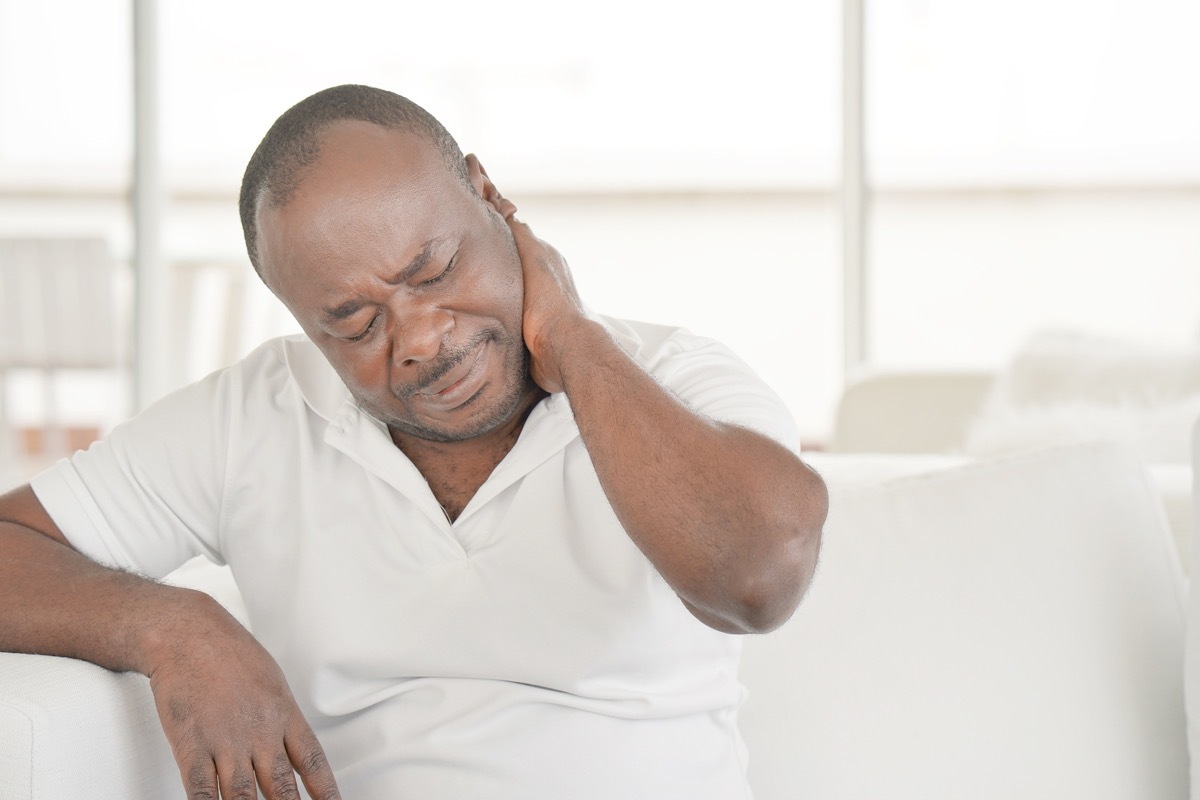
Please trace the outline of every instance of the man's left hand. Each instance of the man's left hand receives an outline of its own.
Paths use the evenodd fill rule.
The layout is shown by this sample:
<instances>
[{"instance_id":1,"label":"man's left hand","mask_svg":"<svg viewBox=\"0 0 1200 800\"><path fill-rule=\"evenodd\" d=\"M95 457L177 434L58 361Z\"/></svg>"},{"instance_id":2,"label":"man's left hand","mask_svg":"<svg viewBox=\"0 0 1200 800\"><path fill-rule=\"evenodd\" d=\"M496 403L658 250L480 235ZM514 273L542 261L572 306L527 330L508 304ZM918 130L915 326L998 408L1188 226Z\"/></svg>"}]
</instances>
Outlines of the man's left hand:
<instances>
[{"instance_id":1,"label":"man's left hand","mask_svg":"<svg viewBox=\"0 0 1200 800\"><path fill-rule=\"evenodd\" d=\"M789 618L813 575L827 503L824 483L789 448L755 431L699 415L628 354L604 324L583 306L563 256L506 213L517 246L524 277L523 331L534 380L546 391L567 393L576 424L603 490L624 530L698 619L720 631L743 633L770 630Z\"/></svg>"},{"instance_id":2,"label":"man's left hand","mask_svg":"<svg viewBox=\"0 0 1200 800\"><path fill-rule=\"evenodd\" d=\"M531 373L536 383L549 393L561 392L565 389L561 366L563 346L582 323L586 323L591 317L581 301L566 261L556 249L536 236L528 225L509 216L507 220L516 242L524 276L524 307L523 328L524 338L531 355Z\"/></svg>"}]
</instances>

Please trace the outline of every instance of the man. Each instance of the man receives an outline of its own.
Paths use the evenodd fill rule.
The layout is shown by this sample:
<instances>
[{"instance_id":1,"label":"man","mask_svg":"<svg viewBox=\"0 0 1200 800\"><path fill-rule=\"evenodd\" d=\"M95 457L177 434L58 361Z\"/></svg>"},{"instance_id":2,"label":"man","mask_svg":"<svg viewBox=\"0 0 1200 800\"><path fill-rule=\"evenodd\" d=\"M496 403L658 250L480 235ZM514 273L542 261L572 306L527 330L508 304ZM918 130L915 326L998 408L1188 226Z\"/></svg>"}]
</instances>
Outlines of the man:
<instances>
[{"instance_id":1,"label":"man","mask_svg":"<svg viewBox=\"0 0 1200 800\"><path fill-rule=\"evenodd\" d=\"M251 262L307 334L268 343L238 364L172 396L0 501L0 649L70 656L147 675L190 798L296 797L301 783L313 798L388 798L725 798L749 796L736 726L738 633L767 631L789 618L812 576L827 503L823 483L790 450L796 435L778 399L727 349L681 331L599 318L580 302L564 259L522 224L474 156L465 156L437 121L403 97L367 87L343 85L311 96L278 119L250 161L242 187L241 211ZM123 569L159 576L199 553L230 565L243 593L254 637L203 594L160 585Z\"/></svg>"}]
</instances>

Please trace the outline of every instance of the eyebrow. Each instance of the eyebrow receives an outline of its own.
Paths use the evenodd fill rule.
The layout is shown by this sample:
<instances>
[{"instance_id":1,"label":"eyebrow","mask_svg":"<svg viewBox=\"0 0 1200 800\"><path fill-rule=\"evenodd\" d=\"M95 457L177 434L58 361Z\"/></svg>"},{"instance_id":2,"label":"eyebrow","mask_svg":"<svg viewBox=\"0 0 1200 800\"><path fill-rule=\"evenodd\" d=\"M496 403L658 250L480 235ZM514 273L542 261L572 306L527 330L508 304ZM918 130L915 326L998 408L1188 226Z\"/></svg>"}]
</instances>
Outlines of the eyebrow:
<instances>
[{"instance_id":1,"label":"eyebrow","mask_svg":"<svg viewBox=\"0 0 1200 800\"><path fill-rule=\"evenodd\" d=\"M441 242L441 238L426 240L421 249L407 265L391 278L386 281L389 285L398 285L407 281L424 268L431 260L434 247ZM324 318L330 322L337 322L352 316L366 305L365 301L358 299L350 299L334 307L324 309Z\"/></svg>"}]
</instances>

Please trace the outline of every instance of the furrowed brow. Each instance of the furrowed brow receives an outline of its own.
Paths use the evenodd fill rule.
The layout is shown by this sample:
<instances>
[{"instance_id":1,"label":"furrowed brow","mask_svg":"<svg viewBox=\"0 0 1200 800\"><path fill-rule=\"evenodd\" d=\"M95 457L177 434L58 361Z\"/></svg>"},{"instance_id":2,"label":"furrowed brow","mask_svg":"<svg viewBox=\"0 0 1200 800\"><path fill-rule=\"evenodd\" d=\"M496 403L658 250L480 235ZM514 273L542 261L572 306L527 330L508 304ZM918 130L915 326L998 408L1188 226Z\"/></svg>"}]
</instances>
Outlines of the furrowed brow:
<instances>
[{"instance_id":1,"label":"furrowed brow","mask_svg":"<svg viewBox=\"0 0 1200 800\"><path fill-rule=\"evenodd\" d=\"M325 308L324 313L325 319L329 322L337 322L345 319L353 315L363 307L364 303L359 300L349 300L333 308Z\"/></svg>"},{"instance_id":2,"label":"furrowed brow","mask_svg":"<svg viewBox=\"0 0 1200 800\"><path fill-rule=\"evenodd\" d=\"M426 241L415 257L388 282L393 285L398 285L411 279L430 262L435 247L442 242L442 238L435 238Z\"/></svg>"},{"instance_id":3,"label":"furrowed brow","mask_svg":"<svg viewBox=\"0 0 1200 800\"><path fill-rule=\"evenodd\" d=\"M431 260L434 248L442 242L443 238L435 238L427 241L423 244L421 249L411 261L395 275L386 281L392 285L398 285L408 281L424 268ZM334 307L323 309L325 321L332 323L341 321L353 315L363 308L366 304L362 299L350 299Z\"/></svg>"}]
</instances>

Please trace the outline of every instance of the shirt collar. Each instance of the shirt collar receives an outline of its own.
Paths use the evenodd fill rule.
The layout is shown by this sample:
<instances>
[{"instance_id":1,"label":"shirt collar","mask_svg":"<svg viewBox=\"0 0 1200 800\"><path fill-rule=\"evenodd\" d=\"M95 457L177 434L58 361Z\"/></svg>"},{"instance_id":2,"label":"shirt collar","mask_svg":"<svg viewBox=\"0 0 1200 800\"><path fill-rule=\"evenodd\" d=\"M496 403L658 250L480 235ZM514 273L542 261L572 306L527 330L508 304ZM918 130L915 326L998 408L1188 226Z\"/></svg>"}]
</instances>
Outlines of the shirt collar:
<instances>
[{"instance_id":1,"label":"shirt collar","mask_svg":"<svg viewBox=\"0 0 1200 800\"><path fill-rule=\"evenodd\" d=\"M306 404L328 423L340 417L347 401L354 402L351 393L320 350L303 333L286 337L282 340L285 360L290 374Z\"/></svg>"},{"instance_id":2,"label":"shirt collar","mask_svg":"<svg viewBox=\"0 0 1200 800\"><path fill-rule=\"evenodd\" d=\"M385 425L361 409L345 385L319 349L301 334L284 338L283 345L287 366L306 405L326 422L325 441L340 450L409 496L431 495L420 473L392 442ZM464 511L464 515L486 501L579 436L568 398L562 393L543 398L530 412L517 443ZM425 503L432 518L442 514L435 504Z\"/></svg>"}]
</instances>

